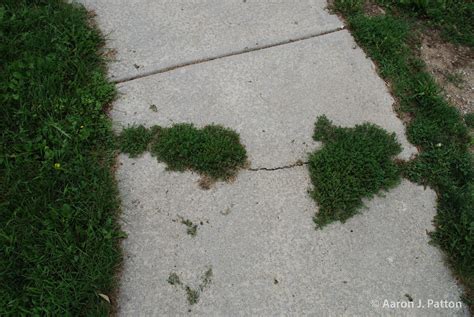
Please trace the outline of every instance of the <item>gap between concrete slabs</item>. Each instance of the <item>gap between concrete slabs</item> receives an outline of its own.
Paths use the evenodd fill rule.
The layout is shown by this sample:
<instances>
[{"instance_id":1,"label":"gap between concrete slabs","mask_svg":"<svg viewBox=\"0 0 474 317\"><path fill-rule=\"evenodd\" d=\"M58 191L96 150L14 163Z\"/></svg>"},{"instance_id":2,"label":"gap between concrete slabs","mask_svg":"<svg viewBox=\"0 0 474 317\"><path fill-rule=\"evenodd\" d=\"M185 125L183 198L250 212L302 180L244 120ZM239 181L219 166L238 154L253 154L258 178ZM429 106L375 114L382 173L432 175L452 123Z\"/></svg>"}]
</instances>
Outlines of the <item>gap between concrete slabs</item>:
<instances>
[{"instance_id":1,"label":"gap between concrete slabs","mask_svg":"<svg viewBox=\"0 0 474 317\"><path fill-rule=\"evenodd\" d=\"M295 1L279 0L263 1L247 0L205 0L199 1L175 0L78 0L89 9L97 13L96 19L101 29L108 37L108 45L116 50L115 60L111 63L109 69L111 78L118 81L178 65L244 50L262 47L292 39L296 39L337 29L344 24L334 15L330 15L325 9L327 5L326 0L301 0Z\"/></svg>"},{"instance_id":2,"label":"gap between concrete slabs","mask_svg":"<svg viewBox=\"0 0 474 317\"><path fill-rule=\"evenodd\" d=\"M325 32L306 36L299 38L286 40L281 42L265 45L259 47L232 52L220 55L182 63L164 68L141 73L142 74L121 78L123 79L112 79L112 82L117 83L122 83L133 80L174 70L179 68L211 61L218 59L224 58L256 51L296 42L313 38L325 35L339 31L344 30L345 26L338 27L339 28Z\"/></svg>"},{"instance_id":3,"label":"gap between concrete slabs","mask_svg":"<svg viewBox=\"0 0 474 317\"><path fill-rule=\"evenodd\" d=\"M374 65L356 45L349 33L344 30L325 35L287 44L192 65L123 83L118 85L120 95L111 112L116 130L134 124L170 126L174 123L188 122L200 126L212 123L219 124L233 129L240 133L243 143L247 149L252 169L271 169L292 165L299 161L306 161L308 154L321 144L312 140L314 123L317 117L324 114L337 125L352 126L368 121L374 123L391 132L395 132L403 148L400 158L407 159L417 151L406 139L405 128L392 109L393 100L384 83L376 74ZM150 105L155 105L157 111L150 110Z\"/></svg>"}]
</instances>

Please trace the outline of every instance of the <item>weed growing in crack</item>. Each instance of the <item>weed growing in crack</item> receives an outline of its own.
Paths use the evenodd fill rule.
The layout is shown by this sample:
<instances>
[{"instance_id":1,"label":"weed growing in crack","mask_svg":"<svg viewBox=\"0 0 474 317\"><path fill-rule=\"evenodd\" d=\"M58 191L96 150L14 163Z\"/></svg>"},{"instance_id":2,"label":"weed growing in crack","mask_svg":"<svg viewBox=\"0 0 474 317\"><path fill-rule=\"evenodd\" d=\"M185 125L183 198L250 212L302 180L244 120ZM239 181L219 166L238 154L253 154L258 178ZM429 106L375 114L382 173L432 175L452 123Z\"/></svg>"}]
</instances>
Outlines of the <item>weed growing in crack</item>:
<instances>
[{"instance_id":1,"label":"weed growing in crack","mask_svg":"<svg viewBox=\"0 0 474 317\"><path fill-rule=\"evenodd\" d=\"M139 155L149 148L151 152L158 160L166 163L169 170L182 171L189 169L193 170L212 180L228 180L235 176L239 169L246 166L247 154L238 134L230 129L217 125L208 125L200 129L196 128L191 124L176 124L166 129L158 126L147 129L142 126L126 128L119 137L120 150L133 156Z\"/></svg>"},{"instance_id":2,"label":"weed growing in crack","mask_svg":"<svg viewBox=\"0 0 474 317\"><path fill-rule=\"evenodd\" d=\"M317 119L313 138L317 141L322 141L324 145L321 149L311 154L309 161L309 167L313 188L310 195L318 202L319 210L313 221L320 227L335 221L343 222L355 214L362 205L362 198L370 198L381 190L386 190L398 183L400 178L398 167L392 159L401 151L400 145L397 141L394 133L390 134L375 125L367 123L350 128L335 127L324 115Z\"/></svg>"}]
</instances>

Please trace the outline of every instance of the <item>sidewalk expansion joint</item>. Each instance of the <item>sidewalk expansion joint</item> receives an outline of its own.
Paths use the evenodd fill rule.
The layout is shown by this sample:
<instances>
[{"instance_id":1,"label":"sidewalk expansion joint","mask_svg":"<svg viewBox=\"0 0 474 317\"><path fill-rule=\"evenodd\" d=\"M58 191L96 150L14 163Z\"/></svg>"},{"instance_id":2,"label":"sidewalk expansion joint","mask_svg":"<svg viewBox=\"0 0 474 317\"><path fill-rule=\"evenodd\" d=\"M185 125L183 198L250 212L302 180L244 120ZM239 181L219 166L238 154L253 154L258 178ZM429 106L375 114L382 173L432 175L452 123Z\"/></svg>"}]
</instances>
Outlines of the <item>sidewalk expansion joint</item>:
<instances>
[{"instance_id":1,"label":"sidewalk expansion joint","mask_svg":"<svg viewBox=\"0 0 474 317\"><path fill-rule=\"evenodd\" d=\"M345 25L340 27L324 32L317 33L304 36L299 38L286 40L271 44L261 46L254 48L247 48L229 53L224 54L206 58L199 59L171 66L156 70L145 72L141 74L126 77L117 79L111 79L112 82L117 83L122 83L127 82L146 77L171 71L188 66L199 64L215 60L229 57L253 52L261 50L275 47L297 42L310 39L329 34L334 33L346 29Z\"/></svg>"},{"instance_id":2,"label":"sidewalk expansion joint","mask_svg":"<svg viewBox=\"0 0 474 317\"><path fill-rule=\"evenodd\" d=\"M260 168L248 168L249 171L273 171L285 169L288 169L305 165L309 164L309 162L305 162L299 161L293 164L279 167L269 168L262 167Z\"/></svg>"}]
</instances>

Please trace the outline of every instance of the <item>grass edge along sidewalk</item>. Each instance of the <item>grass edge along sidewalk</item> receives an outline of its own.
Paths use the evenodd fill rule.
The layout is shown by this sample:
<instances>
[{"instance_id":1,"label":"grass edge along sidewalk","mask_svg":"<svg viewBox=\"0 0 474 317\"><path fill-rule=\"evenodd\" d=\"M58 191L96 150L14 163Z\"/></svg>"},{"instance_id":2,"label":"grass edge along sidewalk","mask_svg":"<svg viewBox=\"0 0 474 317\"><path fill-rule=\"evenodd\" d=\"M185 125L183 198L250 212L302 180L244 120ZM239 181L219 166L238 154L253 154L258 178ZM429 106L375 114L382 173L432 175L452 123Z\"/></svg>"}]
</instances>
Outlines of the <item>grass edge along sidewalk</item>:
<instances>
[{"instance_id":1,"label":"grass edge along sidewalk","mask_svg":"<svg viewBox=\"0 0 474 317\"><path fill-rule=\"evenodd\" d=\"M438 194L437 214L434 220L435 230L431 234L432 240L444 251L456 277L463 283L465 290L464 300L473 312L474 300L474 174L473 159L469 150L470 138L468 130L460 113L444 99L439 88L425 68L425 64L416 54L417 33L409 19L395 14L386 5L387 13L371 17L363 13L364 2L360 0L336 0L333 8L345 18L353 35L358 43L375 62L378 66L379 74L391 84L392 91L398 102L399 113L407 119L407 134L409 141L416 145L420 151L419 155L404 166L404 176L415 182L432 187Z\"/></svg>"},{"instance_id":2,"label":"grass edge along sidewalk","mask_svg":"<svg viewBox=\"0 0 474 317\"><path fill-rule=\"evenodd\" d=\"M114 277L121 260L119 241L122 236L117 224L119 204L113 169L115 158L115 144L110 121L105 110L115 96L114 86L106 79L105 60L100 51L105 42L84 8L61 0L3 0L0 5L0 95L2 106L0 110L0 300L0 316L37 315L67 316L88 315L106 316L110 313L115 281Z\"/></svg>"}]
</instances>

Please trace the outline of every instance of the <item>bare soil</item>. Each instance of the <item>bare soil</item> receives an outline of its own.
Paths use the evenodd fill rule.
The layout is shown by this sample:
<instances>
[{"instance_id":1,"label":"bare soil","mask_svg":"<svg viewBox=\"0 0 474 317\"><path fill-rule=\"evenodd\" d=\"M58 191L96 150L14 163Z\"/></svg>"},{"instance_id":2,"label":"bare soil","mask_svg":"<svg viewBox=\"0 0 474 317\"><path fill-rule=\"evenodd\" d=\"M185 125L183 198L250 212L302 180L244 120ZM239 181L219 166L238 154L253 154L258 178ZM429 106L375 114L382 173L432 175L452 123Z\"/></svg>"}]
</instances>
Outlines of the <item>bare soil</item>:
<instances>
[{"instance_id":1,"label":"bare soil","mask_svg":"<svg viewBox=\"0 0 474 317\"><path fill-rule=\"evenodd\" d=\"M422 44L420 48L420 56L425 62L429 71L434 77L436 81L444 90L446 98L464 114L474 111L474 50L467 47L457 46L443 41L437 32L431 32L423 34Z\"/></svg>"},{"instance_id":2,"label":"bare soil","mask_svg":"<svg viewBox=\"0 0 474 317\"><path fill-rule=\"evenodd\" d=\"M374 16L385 15L385 11L383 8L376 4L370 1L366 1L364 5L364 13L368 16Z\"/></svg>"}]
</instances>

